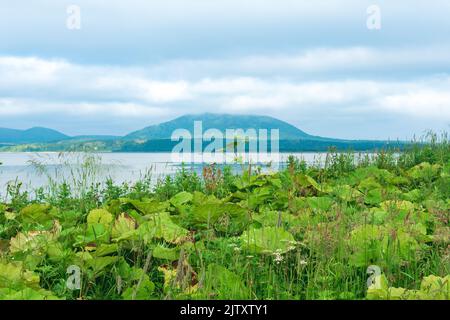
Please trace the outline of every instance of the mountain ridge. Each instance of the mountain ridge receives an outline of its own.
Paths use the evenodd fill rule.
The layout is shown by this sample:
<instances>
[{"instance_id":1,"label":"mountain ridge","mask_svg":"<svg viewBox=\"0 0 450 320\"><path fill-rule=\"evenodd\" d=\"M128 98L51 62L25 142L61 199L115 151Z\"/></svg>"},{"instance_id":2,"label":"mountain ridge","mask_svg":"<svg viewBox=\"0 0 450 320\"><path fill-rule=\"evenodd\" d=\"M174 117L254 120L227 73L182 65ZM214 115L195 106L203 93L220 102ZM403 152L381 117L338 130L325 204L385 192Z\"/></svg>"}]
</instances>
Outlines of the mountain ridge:
<instances>
[{"instance_id":1,"label":"mountain ridge","mask_svg":"<svg viewBox=\"0 0 450 320\"><path fill-rule=\"evenodd\" d=\"M122 136L89 135L69 136L56 130L40 127L35 127L25 130L0 128L0 150L7 151L83 151L88 150L106 152L154 152L171 150L175 142L171 141L172 133L177 129L185 129L194 135L194 121L202 121L202 133L209 129L217 129L226 135L226 129L241 129L245 131L254 128L259 135L258 129L266 129L270 138L270 129L279 129L280 150L293 151L312 151L325 150L331 147L337 147L341 149L369 150L389 145L389 141L375 140L348 140L315 136L311 135L292 125L287 122L269 116L253 115L241 115L209 113L201 114L187 114L174 119L145 127Z\"/></svg>"},{"instance_id":2,"label":"mountain ridge","mask_svg":"<svg viewBox=\"0 0 450 320\"><path fill-rule=\"evenodd\" d=\"M267 129L269 134L271 129L280 129L280 139L285 140L307 138L320 138L308 134L296 127L286 122L269 116L253 115L235 115L223 113L222 114L214 113L203 113L201 114L187 114L168 121L146 127L142 129L130 133L124 136L124 140L138 140L161 139L170 139L173 131L177 129L186 129L192 133L193 129L194 121L202 121L202 128L203 132L209 129L217 129L224 133L228 129L241 129L246 130L251 128L256 129Z\"/></svg>"},{"instance_id":3,"label":"mountain ridge","mask_svg":"<svg viewBox=\"0 0 450 320\"><path fill-rule=\"evenodd\" d=\"M0 143L43 143L47 142L60 141L70 137L58 131L49 128L41 127L34 127L27 129L23 130L17 129L13 129L1 127L0 130Z\"/></svg>"}]
</instances>

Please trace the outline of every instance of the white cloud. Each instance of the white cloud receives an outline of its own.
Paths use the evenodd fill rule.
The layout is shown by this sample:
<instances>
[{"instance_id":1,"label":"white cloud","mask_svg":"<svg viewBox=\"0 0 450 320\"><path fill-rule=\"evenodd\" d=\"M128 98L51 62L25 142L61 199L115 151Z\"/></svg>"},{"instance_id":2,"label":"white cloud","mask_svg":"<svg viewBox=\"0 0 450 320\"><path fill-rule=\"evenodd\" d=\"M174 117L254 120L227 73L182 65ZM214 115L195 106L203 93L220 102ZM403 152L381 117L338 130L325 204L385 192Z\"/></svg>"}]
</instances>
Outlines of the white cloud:
<instances>
[{"instance_id":1,"label":"white cloud","mask_svg":"<svg viewBox=\"0 0 450 320\"><path fill-rule=\"evenodd\" d=\"M0 72L2 85L8 85L12 86L17 85L33 85L41 83L53 83L56 79L58 75L71 66L70 64L62 60L46 60L33 57L26 57L0 56Z\"/></svg>"},{"instance_id":2,"label":"white cloud","mask_svg":"<svg viewBox=\"0 0 450 320\"><path fill-rule=\"evenodd\" d=\"M47 116L61 116L82 117L86 116L95 117L121 117L132 118L160 116L165 114L165 110L161 108L157 107L133 103L127 103L83 102L72 103L44 101L24 99L0 99L0 117L19 116L29 115L34 116L42 115Z\"/></svg>"},{"instance_id":3,"label":"white cloud","mask_svg":"<svg viewBox=\"0 0 450 320\"><path fill-rule=\"evenodd\" d=\"M382 98L379 104L382 108L389 112L393 112L401 114L405 114L411 116L445 120L450 121L450 93L447 91L437 91L429 89L420 89L419 91L388 95Z\"/></svg>"},{"instance_id":4,"label":"white cloud","mask_svg":"<svg viewBox=\"0 0 450 320\"><path fill-rule=\"evenodd\" d=\"M271 57L258 58L244 57L233 62L227 60L205 61L192 61L167 63L159 66L131 67L80 65L61 60L47 60L34 57L0 57L0 112L1 126L6 126L9 118L30 117L51 117L57 122L58 116L76 120L80 116L103 121L107 119L159 119L187 113L204 112L223 112L267 114L293 122L297 119L315 119L319 123L328 119L357 117L369 119L382 116L401 123L400 115L419 120L424 118L436 121L440 128L450 123L450 96L448 89L450 82L450 75L430 76L406 80L402 79L367 79L355 77L338 79L328 76L323 79L308 79L292 77L293 70L331 74L338 69L369 69L381 66L415 63L419 66L436 63L436 59L442 62L449 58L438 52L435 56L420 49L408 55L404 50L383 52L366 48L351 48L346 49L321 49L309 51L299 56ZM175 65L189 75L176 77L161 77L156 70ZM230 72L220 72L215 76L202 77L201 69L206 66ZM240 68L249 72L247 76L233 74ZM262 75L260 70L273 71L271 76Z\"/></svg>"},{"instance_id":5,"label":"white cloud","mask_svg":"<svg viewBox=\"0 0 450 320\"><path fill-rule=\"evenodd\" d=\"M450 45L440 45L439 46L392 48L349 47L339 48L323 48L309 49L301 52L282 55L278 54L270 55L253 55L235 58L191 60L179 60L164 62L159 65L150 67L152 72L161 76L182 74L187 77L204 78L213 75L226 75L236 77L243 77L243 76L304 78L316 76L354 76L359 73L369 72L373 74L379 74L384 77L388 75L394 75L400 72L417 72L417 70L424 70L435 69L446 70L450 69Z\"/></svg>"}]
</instances>

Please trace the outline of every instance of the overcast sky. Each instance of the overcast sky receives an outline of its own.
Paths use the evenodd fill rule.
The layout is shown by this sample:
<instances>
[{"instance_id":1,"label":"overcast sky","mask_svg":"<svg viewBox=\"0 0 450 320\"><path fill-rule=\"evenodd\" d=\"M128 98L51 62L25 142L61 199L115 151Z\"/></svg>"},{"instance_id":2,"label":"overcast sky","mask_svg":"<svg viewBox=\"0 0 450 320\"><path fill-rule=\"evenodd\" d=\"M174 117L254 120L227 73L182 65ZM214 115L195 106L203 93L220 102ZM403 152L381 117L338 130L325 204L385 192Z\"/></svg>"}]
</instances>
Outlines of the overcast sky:
<instances>
[{"instance_id":1,"label":"overcast sky","mask_svg":"<svg viewBox=\"0 0 450 320\"><path fill-rule=\"evenodd\" d=\"M44 125L69 134L122 134L187 113L212 112L270 115L289 122L310 134L341 138L406 139L430 129L450 131L450 0L423 1L419 0L374 1L358 0L335 1L331 0L137 0L117 1L89 0L18 0L12 1L0 0L0 127L25 128ZM381 9L381 30L367 29L367 8L375 3ZM67 29L67 7L73 4L80 7L81 29Z\"/></svg>"}]
</instances>

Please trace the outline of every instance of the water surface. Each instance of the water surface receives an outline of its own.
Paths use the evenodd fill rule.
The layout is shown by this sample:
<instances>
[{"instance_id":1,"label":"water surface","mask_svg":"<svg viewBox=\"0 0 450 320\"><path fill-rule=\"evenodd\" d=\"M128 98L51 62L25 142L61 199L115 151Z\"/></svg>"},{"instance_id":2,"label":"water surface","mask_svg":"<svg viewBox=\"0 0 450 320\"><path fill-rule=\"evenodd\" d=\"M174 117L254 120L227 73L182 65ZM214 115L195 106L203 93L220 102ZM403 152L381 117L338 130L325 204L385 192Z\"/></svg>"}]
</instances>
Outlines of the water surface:
<instances>
[{"instance_id":1,"label":"water surface","mask_svg":"<svg viewBox=\"0 0 450 320\"><path fill-rule=\"evenodd\" d=\"M181 168L182 162L175 162L171 153L98 153L94 154L68 153L63 154L48 152L40 152L34 153L22 152L20 153L0 153L0 177L0 196L4 196L7 184L16 180L23 183L23 188L31 191L37 188L49 186L49 178L55 181L70 180L75 176L80 175L87 171L93 174L98 182L104 182L108 177L117 183L127 182L132 183L146 176L151 176L151 181L156 182L158 178L173 174ZM280 153L278 157L278 161L264 170L277 170L285 166L286 159L291 154L306 161L308 164L324 162L325 153ZM203 165L185 163L185 168L201 172ZM236 172L242 171L242 165L234 164L232 169ZM82 169L82 164L86 161L87 156L91 161L91 165Z\"/></svg>"}]
</instances>

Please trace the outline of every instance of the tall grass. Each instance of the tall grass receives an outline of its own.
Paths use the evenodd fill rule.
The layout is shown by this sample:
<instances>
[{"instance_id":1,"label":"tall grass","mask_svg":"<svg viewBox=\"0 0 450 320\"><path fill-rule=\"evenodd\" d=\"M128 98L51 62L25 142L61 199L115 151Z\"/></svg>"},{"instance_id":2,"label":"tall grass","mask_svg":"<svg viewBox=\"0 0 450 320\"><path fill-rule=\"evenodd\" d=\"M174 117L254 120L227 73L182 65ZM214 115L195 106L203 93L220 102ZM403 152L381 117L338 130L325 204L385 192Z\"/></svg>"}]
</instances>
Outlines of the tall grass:
<instances>
[{"instance_id":1,"label":"tall grass","mask_svg":"<svg viewBox=\"0 0 450 320\"><path fill-rule=\"evenodd\" d=\"M176 281L167 289L158 268L162 265L160 260L151 258L148 248L142 242L134 241L131 247L121 248L118 254L135 267L140 268L156 283L156 297L173 300L184 296L183 291L194 283L191 276L195 270L195 282L202 286L212 285L204 282L208 264L218 264L225 267L244 281L250 293L243 298L256 299L364 299L366 292L367 266L350 265L348 259L348 236L356 226L372 225L374 218L370 206L363 202L348 202L335 200L327 210L312 209L310 205L305 205L305 199L319 197L318 193L310 186L301 185L295 177L305 175L313 178L323 185L339 188L341 181L349 182L358 169L373 167L401 176L419 164L426 162L439 166L443 173L429 181L425 179L415 184L399 181L395 186L401 194L411 197L437 219L434 225L427 225L427 230L448 232L449 216L445 209L449 199L450 146L447 134L437 135L431 133L402 150L380 150L374 153L356 154L350 151L345 153L330 150L322 163L308 164L300 159L290 157L286 167L277 176L283 186L279 193L269 195L272 202L264 203L264 208L274 208L278 215L277 227L289 227L295 235L294 249L282 255L259 255L242 252L237 235L222 233L209 226L191 231L196 250L188 252L181 250L176 269ZM225 199L237 197L246 204L253 202L258 187L252 187L240 192L235 181L242 180L251 185L252 177L258 178L263 175L251 166L243 166L240 174L234 174L230 167L207 166L200 175L184 166L173 176L167 176L153 183L151 170L144 173L142 179L134 183L116 184L111 178L101 181L104 174L100 158L93 154L59 154L61 165L49 170L43 158L32 160L29 164L48 179L47 188L36 190L34 199L30 199L30 194L22 191L19 181L9 187L7 205L17 212L31 202L48 203L64 212L79 211L82 220L91 209L105 207L121 198L127 198L146 201L151 198L163 203L181 192L199 192L207 196ZM447 244L428 242L426 250L399 261L393 256L383 261L383 270L392 285L417 289L421 278L431 274L443 276L450 273L450 253ZM120 298L122 283L117 274L119 266L114 266L109 273L84 287L77 297L100 299L107 298ZM39 266L43 286L69 298L76 297L57 280L64 276L64 268L50 264ZM398 245L393 234L388 249L395 253ZM209 298L216 298L219 293L233 298L232 292L220 293L211 291ZM393 186L382 184L381 197ZM181 226L192 229L189 221L177 221ZM250 215L260 215L259 209L249 209ZM275 201L285 201L281 211ZM339 190L333 190L333 197L338 198ZM142 274L138 283L144 279ZM434 206L429 203L432 198ZM392 200L403 200L399 197ZM136 288L133 297L138 293Z\"/></svg>"}]
</instances>

